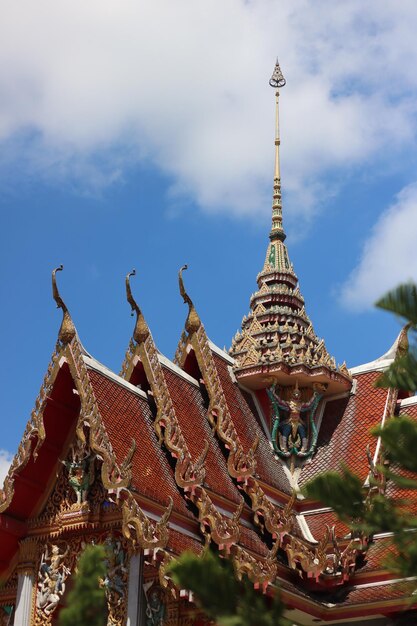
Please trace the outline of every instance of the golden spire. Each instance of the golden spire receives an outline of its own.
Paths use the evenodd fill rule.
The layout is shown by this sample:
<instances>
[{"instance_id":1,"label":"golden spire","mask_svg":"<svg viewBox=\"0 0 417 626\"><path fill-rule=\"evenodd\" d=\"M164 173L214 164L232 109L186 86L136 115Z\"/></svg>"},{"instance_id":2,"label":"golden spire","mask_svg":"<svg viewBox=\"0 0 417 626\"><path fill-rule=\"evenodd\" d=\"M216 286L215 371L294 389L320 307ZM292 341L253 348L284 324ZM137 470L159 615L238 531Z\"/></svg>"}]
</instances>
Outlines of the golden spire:
<instances>
[{"instance_id":1,"label":"golden spire","mask_svg":"<svg viewBox=\"0 0 417 626\"><path fill-rule=\"evenodd\" d=\"M275 125L275 160L274 177L273 194L272 217L272 226L270 234L271 241L278 239L284 241L286 237L282 224L282 206L281 185L280 162L280 152L279 154L280 142L279 115L279 89L285 86L286 82L284 78L277 59L272 77L268 83L276 90Z\"/></svg>"},{"instance_id":2,"label":"golden spire","mask_svg":"<svg viewBox=\"0 0 417 626\"><path fill-rule=\"evenodd\" d=\"M189 307L189 311L185 325L185 327L188 333L191 334L197 330L201 326L201 321L199 317L192 301L185 289L182 275L183 271L188 269L188 265L183 265L179 271L179 285L180 293L183 298L184 303L187 303Z\"/></svg>"},{"instance_id":3,"label":"golden spire","mask_svg":"<svg viewBox=\"0 0 417 626\"><path fill-rule=\"evenodd\" d=\"M53 297L57 305L57 308L61 308L63 312L63 317L58 335L58 339L63 345L70 343L76 334L76 329L66 306L59 293L56 280L56 272L64 270L62 264L52 271L52 287Z\"/></svg>"},{"instance_id":4,"label":"golden spire","mask_svg":"<svg viewBox=\"0 0 417 626\"><path fill-rule=\"evenodd\" d=\"M134 312L136 312L136 321L135 328L133 334L134 340L138 343L143 343L149 335L150 331L147 325L143 315L132 294L130 284L130 276L136 276L136 270L134 269L128 273L125 280L127 301L131 306L131 315L133 316Z\"/></svg>"}]
</instances>

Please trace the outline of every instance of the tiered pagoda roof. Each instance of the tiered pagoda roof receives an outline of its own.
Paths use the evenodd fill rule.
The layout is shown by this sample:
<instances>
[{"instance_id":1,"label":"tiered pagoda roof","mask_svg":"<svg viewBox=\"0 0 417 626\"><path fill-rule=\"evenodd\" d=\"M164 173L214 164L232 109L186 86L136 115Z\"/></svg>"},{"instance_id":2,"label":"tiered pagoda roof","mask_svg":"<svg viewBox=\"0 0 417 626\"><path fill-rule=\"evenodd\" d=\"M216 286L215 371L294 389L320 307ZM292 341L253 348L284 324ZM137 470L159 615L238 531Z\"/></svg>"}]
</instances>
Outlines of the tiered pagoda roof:
<instances>
[{"instance_id":1,"label":"tiered pagoda roof","mask_svg":"<svg viewBox=\"0 0 417 626\"><path fill-rule=\"evenodd\" d=\"M252 388L261 388L274 382L283 385L291 385L297 377L300 385L307 384L313 380L325 384L328 388L328 394L349 389L351 382L346 364L338 367L334 358L328 354L324 341L316 336L312 323L306 312L304 299L301 293L296 275L285 244L286 235L283 226L280 160L279 99L279 88L284 87L286 83L277 60L270 83L276 90L275 155L272 213L272 224L264 266L257 277L258 290L250 296L250 313L243 318L241 332L237 332L233 340L230 353L235 360L234 370L237 377L246 385Z\"/></svg>"}]
</instances>

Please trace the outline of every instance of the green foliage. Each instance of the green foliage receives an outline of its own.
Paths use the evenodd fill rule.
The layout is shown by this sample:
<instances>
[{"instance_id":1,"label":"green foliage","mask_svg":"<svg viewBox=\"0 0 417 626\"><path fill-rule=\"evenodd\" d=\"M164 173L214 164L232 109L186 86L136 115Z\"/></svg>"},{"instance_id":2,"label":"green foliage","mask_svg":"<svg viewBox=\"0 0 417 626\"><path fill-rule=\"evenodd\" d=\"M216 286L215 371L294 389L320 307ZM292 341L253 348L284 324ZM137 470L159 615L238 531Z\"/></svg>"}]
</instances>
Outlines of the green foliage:
<instances>
[{"instance_id":1,"label":"green foliage","mask_svg":"<svg viewBox=\"0 0 417 626\"><path fill-rule=\"evenodd\" d=\"M291 623L282 616L284 607L280 600L278 591L271 601L259 591L255 590L252 584L246 578L240 582L236 578L230 560L223 559L208 552L202 558L186 551L177 561L173 562L170 568L173 579L178 586L193 591L200 606L209 617L215 620L219 626L286 626Z\"/></svg>"},{"instance_id":2,"label":"green foliage","mask_svg":"<svg viewBox=\"0 0 417 626\"><path fill-rule=\"evenodd\" d=\"M105 557L104 548L101 546L88 546L80 557L78 563L78 571L75 577L74 585L67 598L67 605L61 612L59 616L59 626L106 626L107 622L107 607L104 589L100 587L100 579L104 578L105 574L105 567L104 563Z\"/></svg>"},{"instance_id":3,"label":"green foliage","mask_svg":"<svg viewBox=\"0 0 417 626\"><path fill-rule=\"evenodd\" d=\"M407 416L401 416L401 417L390 419L384 426L373 429L373 434L381 437L385 450L388 452L391 463L395 463L412 472L417 472L417 457L416 453L417 447L417 423Z\"/></svg>"},{"instance_id":4,"label":"green foliage","mask_svg":"<svg viewBox=\"0 0 417 626\"><path fill-rule=\"evenodd\" d=\"M400 389L413 391L417 391L417 355L415 346L417 323L417 286L412 283L406 283L399 286L387 294L376 303L376 307L392 312L405 320L409 336L411 335L412 344L408 352L400 351L394 363L383 373L376 386L383 387L394 387Z\"/></svg>"},{"instance_id":5,"label":"green foliage","mask_svg":"<svg viewBox=\"0 0 417 626\"><path fill-rule=\"evenodd\" d=\"M331 471L319 475L312 479L305 487L304 492L307 497L325 502L327 506L333 508L342 521L358 520L363 520L365 513L365 505L363 501L363 490L362 481L346 467L342 466L341 472Z\"/></svg>"},{"instance_id":6,"label":"green foliage","mask_svg":"<svg viewBox=\"0 0 417 626\"><path fill-rule=\"evenodd\" d=\"M376 384L377 387L390 388L388 387L413 391L417 390L417 358L410 352L396 359L384 373L380 377Z\"/></svg>"},{"instance_id":7,"label":"green foliage","mask_svg":"<svg viewBox=\"0 0 417 626\"><path fill-rule=\"evenodd\" d=\"M379 300L376 304L377 307L391 312L403 318L414 327L417 327L417 286L412 283L401 284L401 285L389 292Z\"/></svg>"}]
</instances>

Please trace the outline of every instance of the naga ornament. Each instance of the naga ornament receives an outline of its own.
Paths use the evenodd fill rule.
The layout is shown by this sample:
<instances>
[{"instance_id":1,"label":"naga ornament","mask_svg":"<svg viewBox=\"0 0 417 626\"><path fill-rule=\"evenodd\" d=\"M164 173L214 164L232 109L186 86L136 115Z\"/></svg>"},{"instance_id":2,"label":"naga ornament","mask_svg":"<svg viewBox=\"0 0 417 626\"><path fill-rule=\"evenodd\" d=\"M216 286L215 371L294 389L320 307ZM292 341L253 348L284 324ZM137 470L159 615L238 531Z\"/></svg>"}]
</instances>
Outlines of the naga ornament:
<instances>
[{"instance_id":1,"label":"naga ornament","mask_svg":"<svg viewBox=\"0 0 417 626\"><path fill-rule=\"evenodd\" d=\"M318 385L313 385L313 393L307 401L303 400L302 393L297 384L290 391L285 394L288 398L284 398L284 390L273 386L267 390L270 399L272 404L273 414L272 440L274 449L277 455L282 458L296 457L307 458L311 457L315 450L317 442L317 428L315 422L315 414L324 390Z\"/></svg>"}]
</instances>

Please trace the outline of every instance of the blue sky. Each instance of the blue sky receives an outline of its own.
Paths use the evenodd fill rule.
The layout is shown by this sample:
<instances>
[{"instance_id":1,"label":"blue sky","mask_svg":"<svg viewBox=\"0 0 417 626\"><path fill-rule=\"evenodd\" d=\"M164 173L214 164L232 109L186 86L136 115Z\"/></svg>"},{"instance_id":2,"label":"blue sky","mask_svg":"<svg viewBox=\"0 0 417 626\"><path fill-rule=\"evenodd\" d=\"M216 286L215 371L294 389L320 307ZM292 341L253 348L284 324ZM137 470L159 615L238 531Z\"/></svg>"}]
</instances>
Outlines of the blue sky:
<instances>
[{"instance_id":1,"label":"blue sky","mask_svg":"<svg viewBox=\"0 0 417 626\"><path fill-rule=\"evenodd\" d=\"M2 423L0 445L0 471L16 448L43 379L62 316L51 299L50 272L62 262L66 268L58 277L61 293L70 310L85 347L100 361L118 371L134 325L124 295L124 275L136 266L133 288L161 351L172 358L187 313L177 289L177 268L188 262L186 283L211 338L220 346L228 346L245 313L264 259L270 222L273 165L274 97L268 82L278 52L287 84L281 96L282 172L287 243L315 329L337 361L355 365L374 359L388 349L399 330L399 322L372 308L374 299L402 280L417 279L416 75L417 49L415 38L417 6L404 0L400 14L397 3L387 0L334 2L323 0L229 2L104 0L32 3L28 0L4 9L0 33L0 248L2 361L1 365Z\"/></svg>"}]
</instances>

